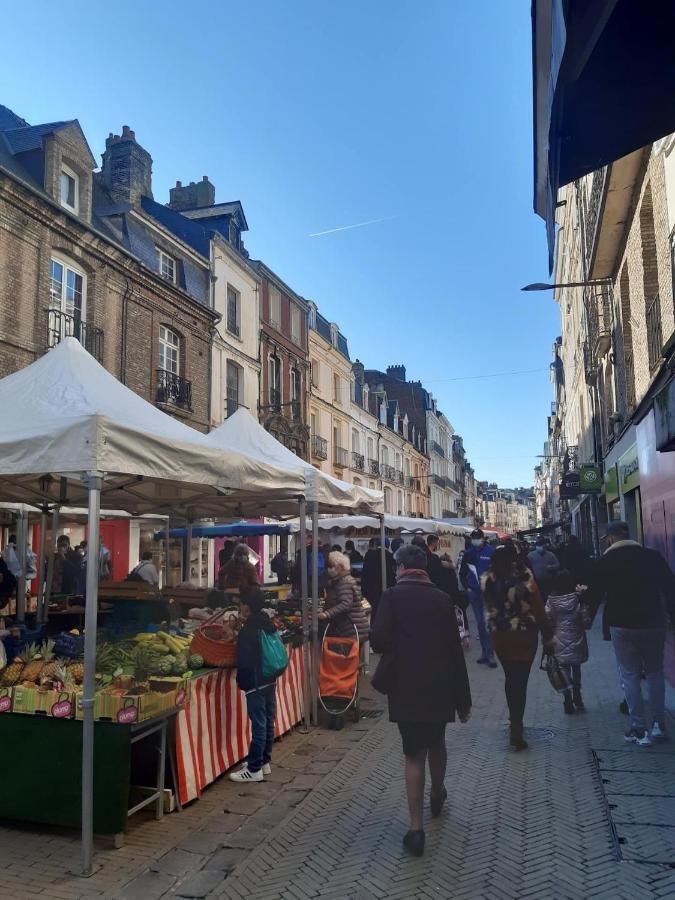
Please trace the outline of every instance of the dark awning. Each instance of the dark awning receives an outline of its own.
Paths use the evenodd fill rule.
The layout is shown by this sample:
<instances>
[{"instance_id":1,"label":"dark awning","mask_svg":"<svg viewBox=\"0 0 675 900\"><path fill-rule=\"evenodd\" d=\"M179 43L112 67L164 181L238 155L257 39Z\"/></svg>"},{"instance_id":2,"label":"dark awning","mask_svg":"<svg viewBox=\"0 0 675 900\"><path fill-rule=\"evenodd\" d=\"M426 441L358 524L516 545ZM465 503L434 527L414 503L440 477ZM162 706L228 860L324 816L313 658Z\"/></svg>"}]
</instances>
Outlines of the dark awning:
<instances>
[{"instance_id":1,"label":"dark awning","mask_svg":"<svg viewBox=\"0 0 675 900\"><path fill-rule=\"evenodd\" d=\"M516 532L520 538L527 536L548 533L564 527L564 523L562 521L558 521L539 527Z\"/></svg>"},{"instance_id":2,"label":"dark awning","mask_svg":"<svg viewBox=\"0 0 675 900\"><path fill-rule=\"evenodd\" d=\"M550 269L553 263L555 205L558 188L675 131L675 3L668 0L532 0L534 132L534 209L546 220Z\"/></svg>"}]
</instances>

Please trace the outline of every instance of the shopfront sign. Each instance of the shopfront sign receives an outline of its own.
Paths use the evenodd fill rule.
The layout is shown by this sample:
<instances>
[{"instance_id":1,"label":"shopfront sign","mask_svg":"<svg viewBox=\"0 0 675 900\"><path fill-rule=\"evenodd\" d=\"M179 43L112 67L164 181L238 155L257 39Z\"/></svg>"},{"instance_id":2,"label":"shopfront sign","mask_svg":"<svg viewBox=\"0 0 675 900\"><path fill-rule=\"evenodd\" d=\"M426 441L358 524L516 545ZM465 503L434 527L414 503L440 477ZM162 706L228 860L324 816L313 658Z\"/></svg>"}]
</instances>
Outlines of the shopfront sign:
<instances>
[{"instance_id":1,"label":"shopfront sign","mask_svg":"<svg viewBox=\"0 0 675 900\"><path fill-rule=\"evenodd\" d=\"M654 416L656 449L661 452L675 451L675 380L671 380L657 395L654 402Z\"/></svg>"},{"instance_id":2,"label":"shopfront sign","mask_svg":"<svg viewBox=\"0 0 675 900\"><path fill-rule=\"evenodd\" d=\"M579 468L580 493L600 493L602 489L603 483L600 466L596 465L584 465Z\"/></svg>"},{"instance_id":3,"label":"shopfront sign","mask_svg":"<svg viewBox=\"0 0 675 900\"><path fill-rule=\"evenodd\" d=\"M619 490L622 495L626 494L636 489L640 483L640 478L638 458L637 445L633 445L628 451L619 458L617 465Z\"/></svg>"},{"instance_id":4,"label":"shopfront sign","mask_svg":"<svg viewBox=\"0 0 675 900\"><path fill-rule=\"evenodd\" d=\"M578 497L580 493L580 479L579 472L575 471L573 472L568 472L563 474L559 489L559 495L561 499L569 499Z\"/></svg>"},{"instance_id":5,"label":"shopfront sign","mask_svg":"<svg viewBox=\"0 0 675 900\"><path fill-rule=\"evenodd\" d=\"M612 503L618 500L619 498L618 473L616 464L606 471L605 475L604 484L605 498L607 503Z\"/></svg>"}]
</instances>

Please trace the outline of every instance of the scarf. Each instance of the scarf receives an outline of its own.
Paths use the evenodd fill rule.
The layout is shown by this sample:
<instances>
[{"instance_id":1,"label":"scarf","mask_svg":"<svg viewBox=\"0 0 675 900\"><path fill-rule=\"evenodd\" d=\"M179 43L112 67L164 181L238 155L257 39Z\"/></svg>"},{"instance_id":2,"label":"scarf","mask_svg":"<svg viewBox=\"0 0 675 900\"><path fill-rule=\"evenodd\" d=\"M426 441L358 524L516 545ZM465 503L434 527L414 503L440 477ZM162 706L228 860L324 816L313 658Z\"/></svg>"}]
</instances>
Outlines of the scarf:
<instances>
[{"instance_id":1,"label":"scarf","mask_svg":"<svg viewBox=\"0 0 675 900\"><path fill-rule=\"evenodd\" d=\"M431 584L431 580L426 570L422 569L404 569L401 574L397 579L397 583L401 583L403 581L412 581L423 582Z\"/></svg>"},{"instance_id":2,"label":"scarf","mask_svg":"<svg viewBox=\"0 0 675 900\"><path fill-rule=\"evenodd\" d=\"M605 551L603 555L607 554L613 550L618 549L629 546L634 546L641 547L642 545L633 540L627 539L625 540L618 541L609 546Z\"/></svg>"}]
</instances>

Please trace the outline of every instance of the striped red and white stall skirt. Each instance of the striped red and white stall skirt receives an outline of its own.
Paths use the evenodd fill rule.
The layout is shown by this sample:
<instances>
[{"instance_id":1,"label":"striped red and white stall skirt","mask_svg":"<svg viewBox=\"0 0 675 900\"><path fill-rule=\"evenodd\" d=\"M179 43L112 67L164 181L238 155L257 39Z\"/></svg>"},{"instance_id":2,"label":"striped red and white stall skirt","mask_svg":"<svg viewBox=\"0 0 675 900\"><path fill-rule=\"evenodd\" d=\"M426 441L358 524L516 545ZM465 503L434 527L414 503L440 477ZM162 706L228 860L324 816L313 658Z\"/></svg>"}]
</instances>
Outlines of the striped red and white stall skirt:
<instances>
[{"instance_id":1,"label":"striped red and white stall skirt","mask_svg":"<svg viewBox=\"0 0 675 900\"><path fill-rule=\"evenodd\" d=\"M176 758L178 774L178 788L181 804L199 797L202 789L247 756L250 737L250 727L246 710L246 697L236 686L236 669L217 669L193 679L190 701L178 714L176 720ZM277 682L277 705L275 729L277 737L287 732L302 719L304 702L304 664L302 648L289 648L289 667Z\"/></svg>"}]
</instances>

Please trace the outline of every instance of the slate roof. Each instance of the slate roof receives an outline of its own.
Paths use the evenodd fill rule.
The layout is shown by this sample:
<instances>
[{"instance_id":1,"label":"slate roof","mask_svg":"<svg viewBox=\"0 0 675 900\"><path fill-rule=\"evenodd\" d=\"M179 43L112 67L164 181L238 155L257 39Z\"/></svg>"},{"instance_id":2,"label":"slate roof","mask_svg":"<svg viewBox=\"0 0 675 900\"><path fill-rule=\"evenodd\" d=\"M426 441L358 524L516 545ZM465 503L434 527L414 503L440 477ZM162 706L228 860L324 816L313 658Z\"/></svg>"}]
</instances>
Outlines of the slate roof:
<instances>
[{"instance_id":1,"label":"slate roof","mask_svg":"<svg viewBox=\"0 0 675 900\"><path fill-rule=\"evenodd\" d=\"M28 123L7 107L0 104L0 132L12 128L17 128L28 127Z\"/></svg>"},{"instance_id":2,"label":"slate roof","mask_svg":"<svg viewBox=\"0 0 675 900\"><path fill-rule=\"evenodd\" d=\"M241 221L241 231L249 231L247 222L244 214L243 207L240 201L218 203L211 206L194 208L180 211L186 217L196 220L214 218L219 218L225 216L231 216L237 214Z\"/></svg>"},{"instance_id":3,"label":"slate roof","mask_svg":"<svg viewBox=\"0 0 675 900\"><path fill-rule=\"evenodd\" d=\"M63 128L77 123L73 120L42 124L40 125L5 129L4 135L11 152L15 154L42 148L44 137Z\"/></svg>"},{"instance_id":4,"label":"slate roof","mask_svg":"<svg viewBox=\"0 0 675 900\"><path fill-rule=\"evenodd\" d=\"M210 231L198 222L186 217L180 212L171 209L147 197L141 197L141 208L149 215L207 259L210 259Z\"/></svg>"}]
</instances>

